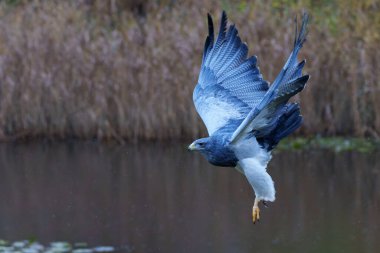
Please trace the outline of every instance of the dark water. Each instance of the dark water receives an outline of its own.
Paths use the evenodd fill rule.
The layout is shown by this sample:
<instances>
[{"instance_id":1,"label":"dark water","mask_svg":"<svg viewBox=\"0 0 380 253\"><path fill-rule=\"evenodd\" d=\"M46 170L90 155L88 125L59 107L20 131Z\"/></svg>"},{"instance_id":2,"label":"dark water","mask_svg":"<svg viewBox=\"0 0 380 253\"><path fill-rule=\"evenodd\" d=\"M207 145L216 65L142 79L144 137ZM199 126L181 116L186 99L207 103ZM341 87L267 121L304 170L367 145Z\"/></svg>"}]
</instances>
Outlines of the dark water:
<instances>
[{"instance_id":1,"label":"dark water","mask_svg":"<svg viewBox=\"0 0 380 253\"><path fill-rule=\"evenodd\" d=\"M243 176L232 168L217 168L207 164L199 155L187 152L184 143L127 145L123 146L88 143L55 144L35 143L31 144L0 144L0 238L10 240L34 238L44 243L60 240L72 242L86 242L92 245L109 245L131 249L135 252L328 252L380 252L380 154L336 153L325 151L283 152L275 154L269 169L275 181L278 199L266 209L262 209L260 224L253 225L251 221L251 207L253 203L253 192Z\"/></svg>"}]
</instances>

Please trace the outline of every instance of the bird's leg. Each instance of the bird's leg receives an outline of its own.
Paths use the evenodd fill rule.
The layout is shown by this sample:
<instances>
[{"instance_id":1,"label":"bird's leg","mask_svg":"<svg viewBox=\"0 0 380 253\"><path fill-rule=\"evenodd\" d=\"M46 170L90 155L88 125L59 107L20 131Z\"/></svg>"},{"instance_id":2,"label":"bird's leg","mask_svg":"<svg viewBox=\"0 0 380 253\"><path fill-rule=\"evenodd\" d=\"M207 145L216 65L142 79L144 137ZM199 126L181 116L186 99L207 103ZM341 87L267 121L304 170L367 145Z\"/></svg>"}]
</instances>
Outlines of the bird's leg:
<instances>
[{"instance_id":1,"label":"bird's leg","mask_svg":"<svg viewBox=\"0 0 380 253\"><path fill-rule=\"evenodd\" d=\"M258 205L260 200L256 198L255 199L254 204L252 208L252 216L253 222L254 224L257 223L255 222L260 220L260 210Z\"/></svg>"}]
</instances>

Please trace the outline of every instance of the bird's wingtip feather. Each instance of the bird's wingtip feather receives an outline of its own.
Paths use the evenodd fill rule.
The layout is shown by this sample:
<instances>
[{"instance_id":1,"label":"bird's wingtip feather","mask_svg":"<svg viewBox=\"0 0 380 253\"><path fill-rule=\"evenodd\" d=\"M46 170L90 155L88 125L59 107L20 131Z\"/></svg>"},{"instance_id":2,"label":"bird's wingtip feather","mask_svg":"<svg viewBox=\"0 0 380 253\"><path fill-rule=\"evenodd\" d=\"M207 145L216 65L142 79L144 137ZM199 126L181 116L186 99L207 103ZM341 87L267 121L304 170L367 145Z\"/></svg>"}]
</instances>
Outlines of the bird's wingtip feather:
<instances>
[{"instance_id":1,"label":"bird's wingtip feather","mask_svg":"<svg viewBox=\"0 0 380 253\"><path fill-rule=\"evenodd\" d=\"M221 19L220 29L220 32L218 33L223 33L219 35L225 34L227 26L228 18L226 13L223 9Z\"/></svg>"},{"instance_id":2,"label":"bird's wingtip feather","mask_svg":"<svg viewBox=\"0 0 380 253\"><path fill-rule=\"evenodd\" d=\"M211 15L209 14L211 13L207 13L208 24L209 36L209 37L213 39L214 35L213 20Z\"/></svg>"}]
</instances>

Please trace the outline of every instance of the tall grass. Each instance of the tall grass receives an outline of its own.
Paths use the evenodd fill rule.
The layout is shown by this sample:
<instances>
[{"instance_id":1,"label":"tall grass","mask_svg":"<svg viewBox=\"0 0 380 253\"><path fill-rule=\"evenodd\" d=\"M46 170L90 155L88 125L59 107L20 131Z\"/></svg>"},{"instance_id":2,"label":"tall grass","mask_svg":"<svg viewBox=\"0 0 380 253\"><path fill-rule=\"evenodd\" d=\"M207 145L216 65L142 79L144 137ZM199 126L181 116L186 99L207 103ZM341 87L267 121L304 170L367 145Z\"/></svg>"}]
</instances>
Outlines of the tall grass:
<instances>
[{"instance_id":1,"label":"tall grass","mask_svg":"<svg viewBox=\"0 0 380 253\"><path fill-rule=\"evenodd\" d=\"M237 24L241 36L249 45L251 54L259 56L259 65L266 79L272 82L283 65L291 49L294 32L293 16L304 8L309 10L312 16L309 36L301 55L308 60L306 70L312 77L305 91L296 99L301 102L305 123L299 134L347 135L380 137L380 83L376 77L380 70L380 6L379 1L350 2L337 0L327 4L322 1L269 1L265 4L255 1L203 1L143 1L102 0L86 1L19 1L0 2L0 139L40 136L52 138L147 139L187 138L205 134L205 129L192 104L192 90L196 84L204 41L207 31L205 16L209 10L218 18L222 9L226 9L231 20Z\"/></svg>"}]
</instances>

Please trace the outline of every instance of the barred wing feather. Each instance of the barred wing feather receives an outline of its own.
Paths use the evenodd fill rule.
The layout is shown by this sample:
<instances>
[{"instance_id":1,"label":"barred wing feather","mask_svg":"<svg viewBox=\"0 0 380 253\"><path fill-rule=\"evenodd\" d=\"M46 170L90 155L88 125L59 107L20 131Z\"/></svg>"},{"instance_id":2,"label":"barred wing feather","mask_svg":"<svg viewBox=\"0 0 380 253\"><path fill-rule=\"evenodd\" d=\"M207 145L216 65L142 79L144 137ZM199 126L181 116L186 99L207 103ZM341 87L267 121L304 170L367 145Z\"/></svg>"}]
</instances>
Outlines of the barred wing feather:
<instances>
[{"instance_id":1,"label":"barred wing feather","mask_svg":"<svg viewBox=\"0 0 380 253\"><path fill-rule=\"evenodd\" d=\"M308 17L307 13L304 13L300 32L297 32L297 19L296 22L296 35L294 43L294 48L286 63L277 77L274 82L267 91L260 102L250 111L244 120L233 133L230 140L232 142L237 142L247 134L252 133L259 138L264 138L272 134L275 130L279 131L279 124L283 115L289 113L288 109L293 112L298 117L292 117L297 124L293 124L291 122L287 122L285 127L292 125L292 131L285 129L282 131L291 132L298 128L300 126L301 122L299 111L291 109L296 107L295 104L287 104L288 100L293 96L303 90L309 78L309 75L302 75L302 69L306 61L297 62L297 56L305 41L306 41ZM276 143L280 140L272 140L273 143ZM276 133L280 136L284 137L284 134Z\"/></svg>"},{"instance_id":2,"label":"barred wing feather","mask_svg":"<svg viewBox=\"0 0 380 253\"><path fill-rule=\"evenodd\" d=\"M197 85L193 94L193 98L196 109L204 122L210 135L222 128L228 128L233 132L241 123L245 119L249 112L259 104L268 89L268 82L263 79L257 66L257 59L255 55L247 59L248 48L246 44L242 42L234 25L230 25L227 32L227 17L225 12L223 12L218 36L214 44L214 28L211 16L208 15L209 34L206 39L200 73Z\"/></svg>"}]
</instances>

